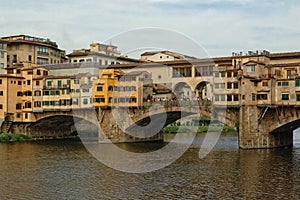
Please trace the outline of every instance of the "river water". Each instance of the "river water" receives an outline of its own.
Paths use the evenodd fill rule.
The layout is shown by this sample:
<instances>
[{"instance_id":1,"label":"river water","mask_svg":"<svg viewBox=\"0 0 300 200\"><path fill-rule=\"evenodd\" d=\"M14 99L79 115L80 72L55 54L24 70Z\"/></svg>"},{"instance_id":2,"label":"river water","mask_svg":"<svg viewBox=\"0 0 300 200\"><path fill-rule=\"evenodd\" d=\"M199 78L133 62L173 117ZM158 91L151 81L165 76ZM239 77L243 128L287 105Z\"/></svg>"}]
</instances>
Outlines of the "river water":
<instances>
[{"instance_id":1,"label":"river water","mask_svg":"<svg viewBox=\"0 0 300 200\"><path fill-rule=\"evenodd\" d=\"M194 145L190 148L176 161L167 167L153 172L136 174L118 171L106 166L93 157L80 141L68 140L44 141L24 143L6 144L0 144L0 199L300 199L300 145L296 143L293 149L246 150L239 150L236 136L223 134L213 150L204 159L199 159L199 145L203 138L200 134L194 141ZM158 148L164 144L158 143L140 143L136 144L121 144L121 148L135 149L135 151Z\"/></svg>"}]
</instances>

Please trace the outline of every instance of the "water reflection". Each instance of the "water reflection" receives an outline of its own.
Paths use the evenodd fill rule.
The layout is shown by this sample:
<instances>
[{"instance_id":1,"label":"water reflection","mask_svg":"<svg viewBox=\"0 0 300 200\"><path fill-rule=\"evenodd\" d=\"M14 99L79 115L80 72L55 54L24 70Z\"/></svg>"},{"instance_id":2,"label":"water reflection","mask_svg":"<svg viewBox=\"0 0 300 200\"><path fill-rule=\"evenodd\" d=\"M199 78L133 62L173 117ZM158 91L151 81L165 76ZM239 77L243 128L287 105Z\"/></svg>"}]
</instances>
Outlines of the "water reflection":
<instances>
[{"instance_id":1,"label":"water reflection","mask_svg":"<svg viewBox=\"0 0 300 200\"><path fill-rule=\"evenodd\" d=\"M150 199L158 199L247 199L299 199L300 183L300 148L288 149L253 150L238 150L237 145L237 136L229 135L221 137L213 151L203 159L198 159L198 153L203 137L198 136L194 142L193 147L188 149L178 160L169 166L157 171L141 174L130 174L114 170L103 165L90 155L80 141L51 141L34 143L0 144L0 199L30 199L34 198L45 199ZM135 152L144 151L142 147L151 151L163 144L155 143L141 143L136 145L122 146Z\"/></svg>"}]
</instances>

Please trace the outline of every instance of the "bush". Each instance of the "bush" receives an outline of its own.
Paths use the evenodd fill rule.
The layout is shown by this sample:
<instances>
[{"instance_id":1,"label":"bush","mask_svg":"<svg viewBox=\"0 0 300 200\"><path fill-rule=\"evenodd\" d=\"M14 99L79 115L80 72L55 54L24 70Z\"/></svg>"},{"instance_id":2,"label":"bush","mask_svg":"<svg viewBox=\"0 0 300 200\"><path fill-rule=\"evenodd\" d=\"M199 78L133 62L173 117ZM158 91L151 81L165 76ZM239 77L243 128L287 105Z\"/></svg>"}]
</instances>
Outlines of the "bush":
<instances>
[{"instance_id":1,"label":"bush","mask_svg":"<svg viewBox=\"0 0 300 200\"><path fill-rule=\"evenodd\" d=\"M5 133L1 133L0 136L0 142L18 142L25 141L31 139L33 138L30 136L25 135L21 134L15 134Z\"/></svg>"}]
</instances>

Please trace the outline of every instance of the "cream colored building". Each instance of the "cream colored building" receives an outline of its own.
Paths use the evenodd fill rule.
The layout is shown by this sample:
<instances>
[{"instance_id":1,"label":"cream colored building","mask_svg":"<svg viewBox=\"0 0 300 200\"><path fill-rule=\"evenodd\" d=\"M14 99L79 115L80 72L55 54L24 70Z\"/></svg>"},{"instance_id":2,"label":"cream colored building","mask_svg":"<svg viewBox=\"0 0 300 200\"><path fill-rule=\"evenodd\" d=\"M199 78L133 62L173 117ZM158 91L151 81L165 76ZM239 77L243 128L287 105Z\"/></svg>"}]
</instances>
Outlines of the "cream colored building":
<instances>
[{"instance_id":1,"label":"cream colored building","mask_svg":"<svg viewBox=\"0 0 300 200\"><path fill-rule=\"evenodd\" d=\"M0 74L4 74L5 72L4 68L7 66L7 42L5 40L1 40L0 38Z\"/></svg>"},{"instance_id":2,"label":"cream colored building","mask_svg":"<svg viewBox=\"0 0 300 200\"><path fill-rule=\"evenodd\" d=\"M142 61L151 62L163 62L170 61L181 60L185 60L196 59L195 57L189 56L174 52L165 50L166 51L159 51L145 52L142 54L141 55L141 59Z\"/></svg>"}]
</instances>

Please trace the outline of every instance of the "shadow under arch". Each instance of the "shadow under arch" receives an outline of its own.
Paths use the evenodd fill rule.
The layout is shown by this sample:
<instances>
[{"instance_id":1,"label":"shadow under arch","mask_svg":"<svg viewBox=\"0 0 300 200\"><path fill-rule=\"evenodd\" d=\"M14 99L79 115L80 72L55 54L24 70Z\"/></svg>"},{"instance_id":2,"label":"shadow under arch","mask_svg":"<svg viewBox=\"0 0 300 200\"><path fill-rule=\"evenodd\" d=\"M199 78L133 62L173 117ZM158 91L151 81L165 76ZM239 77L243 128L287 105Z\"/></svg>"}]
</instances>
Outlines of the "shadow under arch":
<instances>
[{"instance_id":1,"label":"shadow under arch","mask_svg":"<svg viewBox=\"0 0 300 200\"><path fill-rule=\"evenodd\" d=\"M271 131L270 134L274 135L279 134L292 132L298 128L300 127L300 119L298 119L293 121L292 121L281 126Z\"/></svg>"},{"instance_id":2,"label":"shadow under arch","mask_svg":"<svg viewBox=\"0 0 300 200\"><path fill-rule=\"evenodd\" d=\"M133 132L141 132L145 130L144 126L147 126L147 134L151 135L151 136L156 134L160 132L162 129L160 128L163 128L172 123L180 119L184 118L188 116L194 116L192 115L198 116L198 113L194 112L170 111L172 112L161 113L153 114L155 115L144 117L146 118L141 119L134 124L128 127L125 131L130 133Z\"/></svg>"},{"instance_id":3,"label":"shadow under arch","mask_svg":"<svg viewBox=\"0 0 300 200\"><path fill-rule=\"evenodd\" d=\"M87 137L91 138L98 137L98 125L93 122L83 118L70 115L64 115L60 114L60 115L47 116L40 119L32 123L26 127L26 133L31 136L47 138L57 138L74 136L78 136L81 138Z\"/></svg>"}]
</instances>

